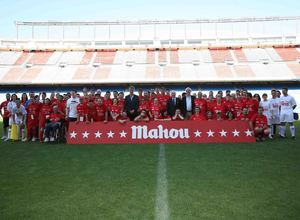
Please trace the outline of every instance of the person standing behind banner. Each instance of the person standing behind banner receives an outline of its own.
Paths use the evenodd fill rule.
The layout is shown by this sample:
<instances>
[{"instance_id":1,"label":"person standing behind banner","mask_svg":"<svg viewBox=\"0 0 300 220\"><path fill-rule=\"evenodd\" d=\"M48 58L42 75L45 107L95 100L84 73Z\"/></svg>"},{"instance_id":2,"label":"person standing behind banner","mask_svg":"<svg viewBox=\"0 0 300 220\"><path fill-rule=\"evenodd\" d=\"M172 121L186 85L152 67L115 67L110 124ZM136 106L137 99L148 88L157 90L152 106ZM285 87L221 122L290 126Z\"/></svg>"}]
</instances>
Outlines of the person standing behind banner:
<instances>
[{"instance_id":1,"label":"person standing behind banner","mask_svg":"<svg viewBox=\"0 0 300 220\"><path fill-rule=\"evenodd\" d=\"M137 113L139 106L139 100L138 96L134 94L134 90L135 90L134 86L130 86L129 89L130 94L125 97L125 100L124 109L126 112L131 121L133 121L137 115Z\"/></svg>"},{"instance_id":2,"label":"person standing behind banner","mask_svg":"<svg viewBox=\"0 0 300 220\"><path fill-rule=\"evenodd\" d=\"M173 91L171 91L171 96L167 101L167 110L168 116L169 114L172 118L175 114L175 112L177 108L181 109L182 108L181 101L180 99L176 97L176 93L173 89Z\"/></svg>"},{"instance_id":3,"label":"person standing behind banner","mask_svg":"<svg viewBox=\"0 0 300 220\"><path fill-rule=\"evenodd\" d=\"M76 90L72 90L71 95L71 97L67 100L66 109L66 120L70 121L71 122L75 122L77 119L77 106L79 103L79 97L78 99Z\"/></svg>"},{"instance_id":4,"label":"person standing behind banner","mask_svg":"<svg viewBox=\"0 0 300 220\"><path fill-rule=\"evenodd\" d=\"M14 133L12 130L12 138L10 139L16 140L20 140L20 137L22 140L26 140L25 137L25 129L26 117L27 113L25 108L22 104L21 106L21 102L18 98L15 103L16 103L16 106L13 107L12 112L12 126L16 126L16 130ZM21 133L21 137L20 136Z\"/></svg>"},{"instance_id":5,"label":"person standing behind banner","mask_svg":"<svg viewBox=\"0 0 300 220\"><path fill-rule=\"evenodd\" d=\"M294 121L294 116L293 111L296 107L297 105L295 100L293 96L288 95L288 88L283 88L282 91L283 96L280 99L280 124L281 122L280 131L280 137L282 137L282 138L286 137L286 123L289 123L291 135L292 138L295 138L295 127L293 123Z\"/></svg>"},{"instance_id":6,"label":"person standing behind banner","mask_svg":"<svg viewBox=\"0 0 300 220\"><path fill-rule=\"evenodd\" d=\"M191 88L187 87L185 90L185 95L182 99L182 113L185 118L185 119L189 119L193 113L194 112L195 102L194 104L195 96L192 96L191 93L192 92Z\"/></svg>"},{"instance_id":7,"label":"person standing behind banner","mask_svg":"<svg viewBox=\"0 0 300 220\"><path fill-rule=\"evenodd\" d=\"M6 96L6 101L2 102L0 106L0 114L3 119L3 127L2 140L3 140L7 139L8 135L9 121L10 113L7 109L7 106L10 101L10 97L11 97L9 93L7 93ZM2 111L3 108L3 113Z\"/></svg>"}]
</instances>

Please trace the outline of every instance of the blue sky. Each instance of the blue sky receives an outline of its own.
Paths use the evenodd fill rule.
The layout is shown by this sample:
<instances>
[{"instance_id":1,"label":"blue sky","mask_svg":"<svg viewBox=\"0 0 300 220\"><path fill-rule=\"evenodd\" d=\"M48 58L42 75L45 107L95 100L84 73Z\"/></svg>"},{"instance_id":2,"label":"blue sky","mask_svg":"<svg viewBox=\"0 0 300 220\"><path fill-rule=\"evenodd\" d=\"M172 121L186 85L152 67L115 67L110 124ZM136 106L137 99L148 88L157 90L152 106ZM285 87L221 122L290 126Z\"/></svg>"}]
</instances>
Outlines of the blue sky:
<instances>
[{"instance_id":1,"label":"blue sky","mask_svg":"<svg viewBox=\"0 0 300 220\"><path fill-rule=\"evenodd\" d=\"M300 15L300 0L274 0L270 1L252 0L245 1L243 0L228 0L224 1L218 0L207 0L209 1L195 0L174 1L168 0L128 0L124 1L118 0L99 1L91 0L54 0L48 1L26 0L0 0L0 36L5 38L15 36L15 32L14 21L18 20L29 21L60 20L64 21L91 20L116 20L160 19L188 19L201 18L256 17L279 16L287 16Z\"/></svg>"}]
</instances>

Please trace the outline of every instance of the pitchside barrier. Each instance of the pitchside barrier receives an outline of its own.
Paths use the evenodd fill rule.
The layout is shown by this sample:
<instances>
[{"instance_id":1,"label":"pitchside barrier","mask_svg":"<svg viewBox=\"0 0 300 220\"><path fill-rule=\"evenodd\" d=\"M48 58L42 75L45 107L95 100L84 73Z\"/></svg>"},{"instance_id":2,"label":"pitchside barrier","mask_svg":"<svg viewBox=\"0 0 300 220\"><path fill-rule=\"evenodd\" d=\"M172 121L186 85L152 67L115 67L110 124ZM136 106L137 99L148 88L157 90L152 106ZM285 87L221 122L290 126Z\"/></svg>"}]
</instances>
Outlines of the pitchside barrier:
<instances>
[{"instance_id":1,"label":"pitchside barrier","mask_svg":"<svg viewBox=\"0 0 300 220\"><path fill-rule=\"evenodd\" d=\"M238 142L256 142L252 132L249 127L249 123L245 121L165 121L151 121L149 122L138 123L134 122L128 122L124 124L120 124L119 122L110 122L106 123L100 122L96 122L89 124L82 122L77 124L73 122L69 124L69 131L67 137L67 144L126 144L130 143L137 144L147 144L170 143L215 143Z\"/></svg>"}]
</instances>

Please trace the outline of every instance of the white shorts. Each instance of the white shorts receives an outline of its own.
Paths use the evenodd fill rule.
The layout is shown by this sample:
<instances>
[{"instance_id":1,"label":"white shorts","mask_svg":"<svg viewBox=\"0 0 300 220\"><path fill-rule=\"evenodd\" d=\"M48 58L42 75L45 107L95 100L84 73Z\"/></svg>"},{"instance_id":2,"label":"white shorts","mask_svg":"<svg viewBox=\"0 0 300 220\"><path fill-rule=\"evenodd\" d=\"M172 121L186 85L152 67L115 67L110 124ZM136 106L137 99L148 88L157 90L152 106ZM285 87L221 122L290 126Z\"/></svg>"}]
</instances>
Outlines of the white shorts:
<instances>
[{"instance_id":1,"label":"white shorts","mask_svg":"<svg viewBox=\"0 0 300 220\"><path fill-rule=\"evenodd\" d=\"M280 124L280 116L279 115L275 115L275 116L272 117L274 118L270 118L270 124L272 125L276 124Z\"/></svg>"},{"instance_id":2,"label":"white shorts","mask_svg":"<svg viewBox=\"0 0 300 220\"><path fill-rule=\"evenodd\" d=\"M288 123L294 122L294 117L293 112L281 112L280 115L280 120L281 124L283 122L290 122Z\"/></svg>"},{"instance_id":3,"label":"white shorts","mask_svg":"<svg viewBox=\"0 0 300 220\"><path fill-rule=\"evenodd\" d=\"M16 124L19 125L22 123L22 119L21 119L17 117L15 119ZM12 115L9 119L9 125L10 127L13 123L13 120Z\"/></svg>"}]
</instances>

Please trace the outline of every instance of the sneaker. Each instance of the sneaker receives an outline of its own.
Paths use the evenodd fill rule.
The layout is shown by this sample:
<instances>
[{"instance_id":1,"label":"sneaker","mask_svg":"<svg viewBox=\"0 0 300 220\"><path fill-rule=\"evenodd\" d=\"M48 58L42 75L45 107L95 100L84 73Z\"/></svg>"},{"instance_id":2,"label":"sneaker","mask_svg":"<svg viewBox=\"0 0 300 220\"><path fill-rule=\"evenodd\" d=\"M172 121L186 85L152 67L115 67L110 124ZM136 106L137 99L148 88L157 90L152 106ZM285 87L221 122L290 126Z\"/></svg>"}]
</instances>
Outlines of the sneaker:
<instances>
[{"instance_id":1,"label":"sneaker","mask_svg":"<svg viewBox=\"0 0 300 220\"><path fill-rule=\"evenodd\" d=\"M4 140L8 137L4 136L0 139Z\"/></svg>"},{"instance_id":2,"label":"sneaker","mask_svg":"<svg viewBox=\"0 0 300 220\"><path fill-rule=\"evenodd\" d=\"M295 136L290 137L293 139L295 139Z\"/></svg>"},{"instance_id":3,"label":"sneaker","mask_svg":"<svg viewBox=\"0 0 300 220\"><path fill-rule=\"evenodd\" d=\"M22 142L26 142L27 140L27 138L23 138L22 141Z\"/></svg>"},{"instance_id":4,"label":"sneaker","mask_svg":"<svg viewBox=\"0 0 300 220\"><path fill-rule=\"evenodd\" d=\"M286 138L286 136L284 136L280 135L280 138Z\"/></svg>"},{"instance_id":5,"label":"sneaker","mask_svg":"<svg viewBox=\"0 0 300 220\"><path fill-rule=\"evenodd\" d=\"M34 136L32 139L32 142L35 142L36 140L36 138Z\"/></svg>"},{"instance_id":6,"label":"sneaker","mask_svg":"<svg viewBox=\"0 0 300 220\"><path fill-rule=\"evenodd\" d=\"M11 138L7 137L2 141L6 141L11 140L9 139Z\"/></svg>"},{"instance_id":7,"label":"sneaker","mask_svg":"<svg viewBox=\"0 0 300 220\"><path fill-rule=\"evenodd\" d=\"M45 138L44 141L45 143L49 142L49 138Z\"/></svg>"},{"instance_id":8,"label":"sneaker","mask_svg":"<svg viewBox=\"0 0 300 220\"><path fill-rule=\"evenodd\" d=\"M55 141L54 137L51 137L50 140L51 142Z\"/></svg>"},{"instance_id":9,"label":"sneaker","mask_svg":"<svg viewBox=\"0 0 300 220\"><path fill-rule=\"evenodd\" d=\"M269 139L273 139L273 136L271 135L269 135Z\"/></svg>"}]
</instances>

